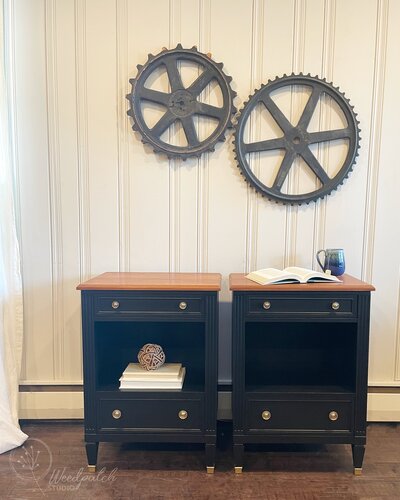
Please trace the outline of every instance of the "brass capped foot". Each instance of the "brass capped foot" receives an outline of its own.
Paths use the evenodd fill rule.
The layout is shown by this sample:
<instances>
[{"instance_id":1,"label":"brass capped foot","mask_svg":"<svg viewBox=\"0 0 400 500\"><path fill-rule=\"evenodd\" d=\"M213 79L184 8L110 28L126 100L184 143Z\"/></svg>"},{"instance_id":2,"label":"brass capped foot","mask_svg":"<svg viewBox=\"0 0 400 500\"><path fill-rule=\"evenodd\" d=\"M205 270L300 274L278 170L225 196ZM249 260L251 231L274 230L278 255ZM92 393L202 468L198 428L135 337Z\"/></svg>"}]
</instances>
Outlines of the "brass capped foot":
<instances>
[{"instance_id":1,"label":"brass capped foot","mask_svg":"<svg viewBox=\"0 0 400 500\"><path fill-rule=\"evenodd\" d=\"M96 471L96 465L88 465L87 468L87 472L91 473L95 473Z\"/></svg>"},{"instance_id":2,"label":"brass capped foot","mask_svg":"<svg viewBox=\"0 0 400 500\"><path fill-rule=\"evenodd\" d=\"M215 468L214 466L206 466L207 474L214 474Z\"/></svg>"},{"instance_id":3,"label":"brass capped foot","mask_svg":"<svg viewBox=\"0 0 400 500\"><path fill-rule=\"evenodd\" d=\"M358 476L362 475L362 468L358 468L354 467L353 471L354 475Z\"/></svg>"},{"instance_id":4,"label":"brass capped foot","mask_svg":"<svg viewBox=\"0 0 400 500\"><path fill-rule=\"evenodd\" d=\"M243 467L241 466L236 467L235 465L234 470L236 474L241 474L243 469Z\"/></svg>"}]
</instances>

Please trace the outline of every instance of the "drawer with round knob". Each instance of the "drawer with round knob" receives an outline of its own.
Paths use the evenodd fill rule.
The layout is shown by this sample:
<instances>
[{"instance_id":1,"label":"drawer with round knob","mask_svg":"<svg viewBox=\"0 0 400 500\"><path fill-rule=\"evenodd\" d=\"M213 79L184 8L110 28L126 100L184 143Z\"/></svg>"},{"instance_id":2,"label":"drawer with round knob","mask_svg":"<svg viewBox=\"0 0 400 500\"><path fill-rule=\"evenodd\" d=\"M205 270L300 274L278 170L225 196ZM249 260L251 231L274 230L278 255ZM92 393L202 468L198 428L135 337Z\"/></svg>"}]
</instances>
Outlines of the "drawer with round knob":
<instances>
[{"instance_id":1,"label":"drawer with round knob","mask_svg":"<svg viewBox=\"0 0 400 500\"><path fill-rule=\"evenodd\" d=\"M339 293L328 296L318 296L307 293L303 295L297 294L292 297L288 294L284 297L274 293L265 294L249 295L247 298L247 315L253 318L257 317L261 319L281 315L304 315L320 317L333 316L350 318L357 317L357 297L350 294L343 296Z\"/></svg>"},{"instance_id":2,"label":"drawer with round knob","mask_svg":"<svg viewBox=\"0 0 400 500\"><path fill-rule=\"evenodd\" d=\"M301 432L306 431L346 431L350 432L352 429L353 401L331 400L321 400L317 401L309 400L265 400L251 399L247 401L246 416L246 427L249 432L272 431L285 431L292 432L297 431Z\"/></svg>"},{"instance_id":3,"label":"drawer with round knob","mask_svg":"<svg viewBox=\"0 0 400 500\"><path fill-rule=\"evenodd\" d=\"M98 402L98 431L104 431L139 430L144 431L163 432L185 430L201 430L202 426L203 405L201 399L161 399L157 398L153 399L146 398L142 399L128 399L110 398L112 399L101 398Z\"/></svg>"},{"instance_id":4,"label":"drawer with round knob","mask_svg":"<svg viewBox=\"0 0 400 500\"><path fill-rule=\"evenodd\" d=\"M100 295L96 297L95 310L96 317L106 317L121 318L130 316L134 317L143 316L168 316L189 318L191 317L199 319L204 315L204 299L198 296L196 297L188 295L175 295L173 296L160 293L156 294L147 294L141 293L140 296L132 292L128 295L117 292L114 294Z\"/></svg>"}]
</instances>

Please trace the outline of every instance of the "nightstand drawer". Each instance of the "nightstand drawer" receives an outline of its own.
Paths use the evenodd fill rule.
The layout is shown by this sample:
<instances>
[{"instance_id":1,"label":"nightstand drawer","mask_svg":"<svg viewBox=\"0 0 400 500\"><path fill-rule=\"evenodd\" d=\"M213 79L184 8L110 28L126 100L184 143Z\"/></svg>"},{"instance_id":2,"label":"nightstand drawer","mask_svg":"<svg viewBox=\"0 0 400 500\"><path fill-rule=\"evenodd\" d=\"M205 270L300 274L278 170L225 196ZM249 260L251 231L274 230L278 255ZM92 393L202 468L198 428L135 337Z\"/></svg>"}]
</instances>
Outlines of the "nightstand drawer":
<instances>
[{"instance_id":1,"label":"nightstand drawer","mask_svg":"<svg viewBox=\"0 0 400 500\"><path fill-rule=\"evenodd\" d=\"M131 314L132 315L170 315L193 316L199 317L203 315L204 305L204 299L200 297L189 297L184 295L174 296L148 296L141 294L140 296L124 295L116 294L111 295L96 297L95 308L96 315L111 315L115 317Z\"/></svg>"},{"instance_id":2,"label":"nightstand drawer","mask_svg":"<svg viewBox=\"0 0 400 500\"><path fill-rule=\"evenodd\" d=\"M270 294L260 295L247 297L247 314L252 317L257 316L265 317L277 315L297 315L328 316L344 317L348 318L357 316L357 297L348 294L344 297L339 294L326 297L314 297L297 295L292 297L281 297Z\"/></svg>"},{"instance_id":3,"label":"nightstand drawer","mask_svg":"<svg viewBox=\"0 0 400 500\"><path fill-rule=\"evenodd\" d=\"M283 431L351 431L352 427L353 405L352 401L331 400L321 401L299 400L284 400L280 401L276 400L271 401L265 400L247 400L246 419L247 419L246 426L248 431L272 431L276 430Z\"/></svg>"},{"instance_id":4,"label":"nightstand drawer","mask_svg":"<svg viewBox=\"0 0 400 500\"><path fill-rule=\"evenodd\" d=\"M153 399L146 398L126 399L116 399L100 399L98 403L98 425L99 431L108 431L135 430L159 432L186 430L201 430L203 418L203 405L201 399L161 399L157 398Z\"/></svg>"}]
</instances>

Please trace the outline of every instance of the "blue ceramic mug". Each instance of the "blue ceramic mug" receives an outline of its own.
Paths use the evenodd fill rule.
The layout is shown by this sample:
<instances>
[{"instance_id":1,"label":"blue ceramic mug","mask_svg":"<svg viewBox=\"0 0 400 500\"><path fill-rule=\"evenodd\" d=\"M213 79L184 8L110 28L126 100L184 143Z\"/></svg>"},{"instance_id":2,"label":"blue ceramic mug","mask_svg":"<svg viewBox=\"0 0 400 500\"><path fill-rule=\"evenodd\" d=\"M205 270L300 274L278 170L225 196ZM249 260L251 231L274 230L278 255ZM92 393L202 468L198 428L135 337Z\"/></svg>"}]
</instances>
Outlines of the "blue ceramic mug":
<instances>
[{"instance_id":1,"label":"blue ceramic mug","mask_svg":"<svg viewBox=\"0 0 400 500\"><path fill-rule=\"evenodd\" d=\"M341 276L345 271L345 262L344 253L343 249L322 249L317 252L316 257L318 263L324 272L331 271L331 274L335 276ZM322 263L319 257L320 253L324 253L324 263Z\"/></svg>"}]
</instances>

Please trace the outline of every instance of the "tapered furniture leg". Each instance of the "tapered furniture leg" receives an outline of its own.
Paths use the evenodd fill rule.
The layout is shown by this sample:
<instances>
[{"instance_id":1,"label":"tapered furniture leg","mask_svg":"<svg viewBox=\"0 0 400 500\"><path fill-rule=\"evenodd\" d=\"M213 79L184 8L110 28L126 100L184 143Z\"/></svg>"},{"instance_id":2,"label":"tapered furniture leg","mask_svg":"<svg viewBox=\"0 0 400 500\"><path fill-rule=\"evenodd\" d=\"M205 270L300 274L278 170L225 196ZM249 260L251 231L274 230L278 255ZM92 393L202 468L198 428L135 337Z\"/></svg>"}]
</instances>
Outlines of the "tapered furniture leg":
<instances>
[{"instance_id":1,"label":"tapered furniture leg","mask_svg":"<svg viewBox=\"0 0 400 500\"><path fill-rule=\"evenodd\" d=\"M354 474L355 475L361 475L362 471L362 467L365 450L365 446L363 445L352 445L353 464L354 470L353 468Z\"/></svg>"},{"instance_id":2,"label":"tapered furniture leg","mask_svg":"<svg viewBox=\"0 0 400 500\"><path fill-rule=\"evenodd\" d=\"M242 444L234 444L233 449L234 447L234 467L235 473L242 473L243 466L244 450L244 445Z\"/></svg>"},{"instance_id":3,"label":"tapered furniture leg","mask_svg":"<svg viewBox=\"0 0 400 500\"><path fill-rule=\"evenodd\" d=\"M98 447L99 443L97 442L87 442L85 446L86 446L86 450L88 465L88 472L96 472L97 459L98 451Z\"/></svg>"},{"instance_id":4,"label":"tapered furniture leg","mask_svg":"<svg viewBox=\"0 0 400 500\"><path fill-rule=\"evenodd\" d=\"M206 466L207 473L214 473L215 467L215 466L216 444L206 444L205 446Z\"/></svg>"}]
</instances>

